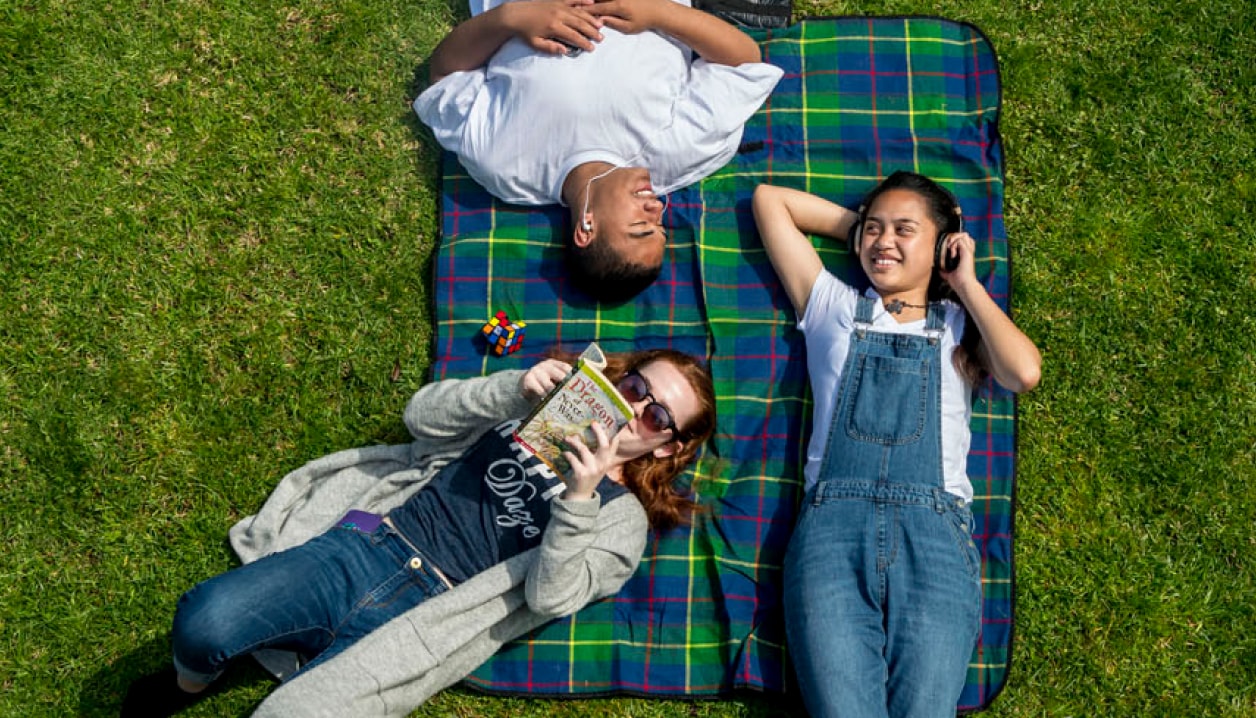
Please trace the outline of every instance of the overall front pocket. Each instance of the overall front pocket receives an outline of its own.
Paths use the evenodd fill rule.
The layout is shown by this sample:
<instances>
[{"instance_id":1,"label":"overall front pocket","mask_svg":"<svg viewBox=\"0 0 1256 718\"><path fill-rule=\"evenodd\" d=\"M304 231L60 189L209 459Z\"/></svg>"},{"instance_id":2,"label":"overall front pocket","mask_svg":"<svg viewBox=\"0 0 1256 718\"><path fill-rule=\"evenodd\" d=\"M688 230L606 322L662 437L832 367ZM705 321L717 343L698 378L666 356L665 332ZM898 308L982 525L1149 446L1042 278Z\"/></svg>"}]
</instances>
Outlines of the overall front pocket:
<instances>
[{"instance_id":1,"label":"overall front pocket","mask_svg":"<svg viewBox=\"0 0 1256 718\"><path fill-rule=\"evenodd\" d=\"M860 358L855 367L851 382L852 399L849 403L846 424L847 435L853 439L886 445L900 445L915 442L922 436L926 418L928 383L927 363L914 359L866 355Z\"/></svg>"}]
</instances>

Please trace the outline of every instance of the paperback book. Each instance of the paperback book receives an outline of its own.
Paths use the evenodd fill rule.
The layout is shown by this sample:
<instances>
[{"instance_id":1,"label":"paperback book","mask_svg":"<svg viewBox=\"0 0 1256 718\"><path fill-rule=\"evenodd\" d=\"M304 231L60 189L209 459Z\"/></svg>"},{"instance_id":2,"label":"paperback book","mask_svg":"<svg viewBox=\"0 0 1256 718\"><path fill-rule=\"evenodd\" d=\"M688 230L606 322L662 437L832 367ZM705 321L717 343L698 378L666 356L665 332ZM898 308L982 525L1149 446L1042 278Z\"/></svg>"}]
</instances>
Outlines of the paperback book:
<instances>
[{"instance_id":1,"label":"paperback book","mask_svg":"<svg viewBox=\"0 0 1256 718\"><path fill-rule=\"evenodd\" d=\"M612 437L633 417L632 407L603 374L606 364L605 356L596 343L591 343L577 360L570 374L551 391L523 421L515 433L515 438L560 476L566 475L570 467L563 454L568 448L567 436L577 435L592 449L596 449L597 439L592 429L593 423L601 423L608 438Z\"/></svg>"}]
</instances>

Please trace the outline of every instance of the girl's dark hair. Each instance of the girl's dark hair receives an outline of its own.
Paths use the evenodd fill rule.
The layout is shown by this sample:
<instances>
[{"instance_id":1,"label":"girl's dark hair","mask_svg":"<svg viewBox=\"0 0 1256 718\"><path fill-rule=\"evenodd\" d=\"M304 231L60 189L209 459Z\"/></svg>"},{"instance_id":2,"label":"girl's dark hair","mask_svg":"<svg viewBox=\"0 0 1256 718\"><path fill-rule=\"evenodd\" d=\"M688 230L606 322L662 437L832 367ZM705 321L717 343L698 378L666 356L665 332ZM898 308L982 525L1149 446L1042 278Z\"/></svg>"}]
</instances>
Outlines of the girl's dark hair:
<instances>
[{"instance_id":1,"label":"girl's dark hair","mask_svg":"<svg viewBox=\"0 0 1256 718\"><path fill-rule=\"evenodd\" d=\"M866 196L862 204L865 209L861 221L876 200L884 193L891 190L906 190L916 194L925 200L931 218L941 234L960 231L963 225L958 201L954 195L935 181L921 174L901 170L893 173L884 180ZM988 373L988 368L981 363L979 348L982 336L966 309L943 279L935 265L928 292L928 301L951 299L965 311L965 326L963 335L952 357L954 367L969 386L977 386Z\"/></svg>"},{"instance_id":2,"label":"girl's dark hair","mask_svg":"<svg viewBox=\"0 0 1256 718\"><path fill-rule=\"evenodd\" d=\"M638 498L645 509L651 526L659 530L665 530L688 522L697 505L692 499L675 488L675 481L694 459L701 448L714 432L716 421L716 403L712 379L708 369L691 355L669 349L653 349L627 353L607 354L607 366L604 373L613 384L627 373L652 363L662 361L673 365L686 378L698 402L698 414L686 425L677 427L686 435L682 448L670 456L658 458L648 453L624 464L622 470L624 483ZM561 352L551 352L551 356L573 363L577 355Z\"/></svg>"}]
</instances>

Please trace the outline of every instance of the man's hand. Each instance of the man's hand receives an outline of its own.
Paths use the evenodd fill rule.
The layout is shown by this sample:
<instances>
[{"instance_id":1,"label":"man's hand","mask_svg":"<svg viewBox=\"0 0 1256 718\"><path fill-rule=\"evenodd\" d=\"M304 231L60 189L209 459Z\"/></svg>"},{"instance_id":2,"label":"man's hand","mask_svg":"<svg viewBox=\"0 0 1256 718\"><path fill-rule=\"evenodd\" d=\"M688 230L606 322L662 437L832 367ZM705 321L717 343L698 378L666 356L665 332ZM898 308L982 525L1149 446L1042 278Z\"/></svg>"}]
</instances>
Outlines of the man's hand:
<instances>
[{"instance_id":1,"label":"man's hand","mask_svg":"<svg viewBox=\"0 0 1256 718\"><path fill-rule=\"evenodd\" d=\"M714 16L670 0L599 0L587 8L588 12L602 20L605 26L627 34L654 31L667 35L687 46L708 62L733 66L762 60L757 43L738 28Z\"/></svg>"},{"instance_id":2,"label":"man's hand","mask_svg":"<svg viewBox=\"0 0 1256 718\"><path fill-rule=\"evenodd\" d=\"M430 80L435 84L451 73L481 68L511 38L518 37L535 50L559 55L573 46L588 51L593 50L593 41L601 41L602 21L586 10L593 0L519 0L505 3L473 17L457 26L434 50L429 67Z\"/></svg>"},{"instance_id":3,"label":"man's hand","mask_svg":"<svg viewBox=\"0 0 1256 718\"><path fill-rule=\"evenodd\" d=\"M589 448L579 436L569 436L564 438L572 449L563 454L572 468L564 478L567 488L563 495L564 500L587 500L593 497L596 487L604 476L616 465L620 433L608 440L605 428L599 422L594 422L591 428L595 435L597 444L596 451Z\"/></svg>"},{"instance_id":4,"label":"man's hand","mask_svg":"<svg viewBox=\"0 0 1256 718\"><path fill-rule=\"evenodd\" d=\"M602 19L605 25L626 34L634 34L649 30L659 29L662 25L664 13L677 4L670 0L599 0L588 9L591 14Z\"/></svg>"},{"instance_id":5,"label":"man's hand","mask_svg":"<svg viewBox=\"0 0 1256 718\"><path fill-rule=\"evenodd\" d=\"M501 6L502 20L514 34L537 51L553 54L561 54L574 47L587 51L594 50L594 43L603 40L600 31L603 21L589 12L587 8L593 4L593 0L526 0L517 2L507 2Z\"/></svg>"}]
</instances>

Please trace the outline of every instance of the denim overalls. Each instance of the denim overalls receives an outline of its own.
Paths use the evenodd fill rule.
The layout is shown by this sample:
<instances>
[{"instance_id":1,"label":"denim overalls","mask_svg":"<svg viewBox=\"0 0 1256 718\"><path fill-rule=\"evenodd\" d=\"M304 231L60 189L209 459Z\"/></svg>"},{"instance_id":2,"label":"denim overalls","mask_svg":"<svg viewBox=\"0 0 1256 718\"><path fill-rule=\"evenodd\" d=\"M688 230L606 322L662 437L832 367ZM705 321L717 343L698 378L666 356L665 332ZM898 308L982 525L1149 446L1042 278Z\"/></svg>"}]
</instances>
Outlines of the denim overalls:
<instances>
[{"instance_id":1,"label":"denim overalls","mask_svg":"<svg viewBox=\"0 0 1256 718\"><path fill-rule=\"evenodd\" d=\"M944 491L941 449L941 346L943 309L940 303L928 304L925 337L870 331L874 299L861 295L818 482L808 493L785 560L785 608L789 649L808 710L813 718L835 716L953 717L980 626L980 558L971 537L972 516L962 499Z\"/></svg>"}]
</instances>

